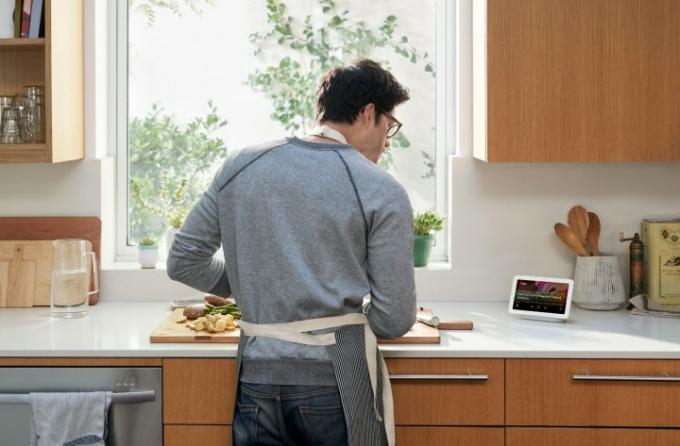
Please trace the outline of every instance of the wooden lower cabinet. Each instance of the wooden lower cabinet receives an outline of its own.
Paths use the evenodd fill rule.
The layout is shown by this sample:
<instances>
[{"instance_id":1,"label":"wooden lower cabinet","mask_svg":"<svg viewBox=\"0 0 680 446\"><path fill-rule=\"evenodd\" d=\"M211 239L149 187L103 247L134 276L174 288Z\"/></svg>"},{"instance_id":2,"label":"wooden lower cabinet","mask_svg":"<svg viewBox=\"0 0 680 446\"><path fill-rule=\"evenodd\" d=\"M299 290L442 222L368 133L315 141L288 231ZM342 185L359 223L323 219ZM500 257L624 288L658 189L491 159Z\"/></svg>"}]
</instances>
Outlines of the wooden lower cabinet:
<instances>
[{"instance_id":1,"label":"wooden lower cabinet","mask_svg":"<svg viewBox=\"0 0 680 446\"><path fill-rule=\"evenodd\" d=\"M236 370L235 359L216 359L168 358L163 360L163 387L164 391L163 406L163 420L165 424L227 425L232 423L235 396Z\"/></svg>"},{"instance_id":2,"label":"wooden lower cabinet","mask_svg":"<svg viewBox=\"0 0 680 446\"><path fill-rule=\"evenodd\" d=\"M504 361L500 359L397 358L386 360L390 374L395 408L395 421L397 425L414 426L502 426L504 422Z\"/></svg>"},{"instance_id":3,"label":"wooden lower cabinet","mask_svg":"<svg viewBox=\"0 0 680 446\"><path fill-rule=\"evenodd\" d=\"M609 445L624 446L665 446L680 445L680 429L621 429L599 428L507 428L506 437L506 446L605 446Z\"/></svg>"},{"instance_id":4,"label":"wooden lower cabinet","mask_svg":"<svg viewBox=\"0 0 680 446\"><path fill-rule=\"evenodd\" d=\"M396 426L396 441L399 446L504 446L504 428L500 427L446 427Z\"/></svg>"},{"instance_id":5,"label":"wooden lower cabinet","mask_svg":"<svg viewBox=\"0 0 680 446\"><path fill-rule=\"evenodd\" d=\"M186 446L190 445L213 446L232 446L232 437L231 426L218 426L214 425L210 426L190 425L165 425L163 430L164 432L164 446Z\"/></svg>"},{"instance_id":6,"label":"wooden lower cabinet","mask_svg":"<svg viewBox=\"0 0 680 446\"><path fill-rule=\"evenodd\" d=\"M633 427L658 427L675 428L680 427L680 381L670 381L674 377L680 377L680 361L676 360L544 359L506 359L506 425L531 426Z\"/></svg>"}]
</instances>

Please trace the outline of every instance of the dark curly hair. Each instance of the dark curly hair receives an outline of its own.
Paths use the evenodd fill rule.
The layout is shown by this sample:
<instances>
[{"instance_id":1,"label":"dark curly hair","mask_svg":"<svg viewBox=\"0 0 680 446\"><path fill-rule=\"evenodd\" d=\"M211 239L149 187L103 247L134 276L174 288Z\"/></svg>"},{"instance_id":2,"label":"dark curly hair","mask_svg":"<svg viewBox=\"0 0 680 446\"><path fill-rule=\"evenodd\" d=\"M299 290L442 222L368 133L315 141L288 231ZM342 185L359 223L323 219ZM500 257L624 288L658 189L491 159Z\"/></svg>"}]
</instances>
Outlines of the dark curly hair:
<instances>
[{"instance_id":1,"label":"dark curly hair","mask_svg":"<svg viewBox=\"0 0 680 446\"><path fill-rule=\"evenodd\" d=\"M335 67L327 72L320 80L317 90L316 99L317 121L331 121L351 124L356 120L361 109L369 103L373 103L377 112L391 112L395 106L407 101L409 97L408 90L399 83L390 72L382 68L378 63L368 59L362 59L351 65Z\"/></svg>"}]
</instances>

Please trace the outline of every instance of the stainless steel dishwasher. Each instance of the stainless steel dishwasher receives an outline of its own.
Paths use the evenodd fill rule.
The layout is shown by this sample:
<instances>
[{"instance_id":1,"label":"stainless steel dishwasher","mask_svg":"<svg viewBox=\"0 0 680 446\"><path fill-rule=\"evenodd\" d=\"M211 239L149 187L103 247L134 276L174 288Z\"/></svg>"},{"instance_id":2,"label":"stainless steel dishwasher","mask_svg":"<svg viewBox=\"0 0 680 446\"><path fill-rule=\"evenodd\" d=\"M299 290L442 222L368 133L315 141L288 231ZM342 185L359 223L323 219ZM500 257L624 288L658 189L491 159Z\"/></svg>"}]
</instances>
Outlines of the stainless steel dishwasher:
<instances>
[{"instance_id":1,"label":"stainless steel dishwasher","mask_svg":"<svg viewBox=\"0 0 680 446\"><path fill-rule=\"evenodd\" d=\"M106 445L119 446L162 446L162 371L160 367L138 368L108 367L2 367L0 371L0 445L5 446L26 446L30 444L31 421L30 392L67 392L110 391L114 392L109 417L109 437Z\"/></svg>"}]
</instances>

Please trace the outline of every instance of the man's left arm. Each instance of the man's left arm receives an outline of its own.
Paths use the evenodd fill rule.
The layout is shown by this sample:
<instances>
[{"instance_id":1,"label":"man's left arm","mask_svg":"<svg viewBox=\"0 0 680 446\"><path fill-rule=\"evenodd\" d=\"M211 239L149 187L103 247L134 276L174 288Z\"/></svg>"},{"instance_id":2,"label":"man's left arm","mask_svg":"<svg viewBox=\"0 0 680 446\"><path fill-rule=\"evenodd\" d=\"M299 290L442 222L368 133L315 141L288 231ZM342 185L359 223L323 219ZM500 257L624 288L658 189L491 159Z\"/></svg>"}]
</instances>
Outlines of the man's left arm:
<instances>
[{"instance_id":1,"label":"man's left arm","mask_svg":"<svg viewBox=\"0 0 680 446\"><path fill-rule=\"evenodd\" d=\"M183 225L176 235L167 260L167 274L173 280L178 281L201 291L225 297L230 295L231 291L223 260L214 257L215 252L221 247L220 225L218 215L218 174L210 186L188 215Z\"/></svg>"}]
</instances>

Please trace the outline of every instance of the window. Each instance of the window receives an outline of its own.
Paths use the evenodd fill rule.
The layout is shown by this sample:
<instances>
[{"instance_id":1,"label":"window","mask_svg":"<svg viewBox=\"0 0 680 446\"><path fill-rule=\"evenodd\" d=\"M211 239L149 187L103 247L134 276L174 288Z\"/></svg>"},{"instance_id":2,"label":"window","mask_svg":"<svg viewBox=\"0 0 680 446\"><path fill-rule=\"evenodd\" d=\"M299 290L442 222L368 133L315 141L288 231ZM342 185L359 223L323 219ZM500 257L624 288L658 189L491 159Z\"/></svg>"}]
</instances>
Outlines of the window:
<instances>
[{"instance_id":1,"label":"window","mask_svg":"<svg viewBox=\"0 0 680 446\"><path fill-rule=\"evenodd\" d=\"M367 56L382 63L411 91L411 100L396 108L395 115L404 125L379 165L395 176L408 191L415 211L435 210L446 215L447 158L453 126L450 70L453 54L451 1L429 0L415 4L409 0L231 0L227 2L208 0L118 0L117 23L117 171L118 259L131 258L136 241L145 236L157 237L162 246L167 227L180 224L229 152L287 135L302 136L313 127L315 87L320 75L334 65ZM439 233L433 251L433 261L446 259L447 233Z\"/></svg>"}]
</instances>

